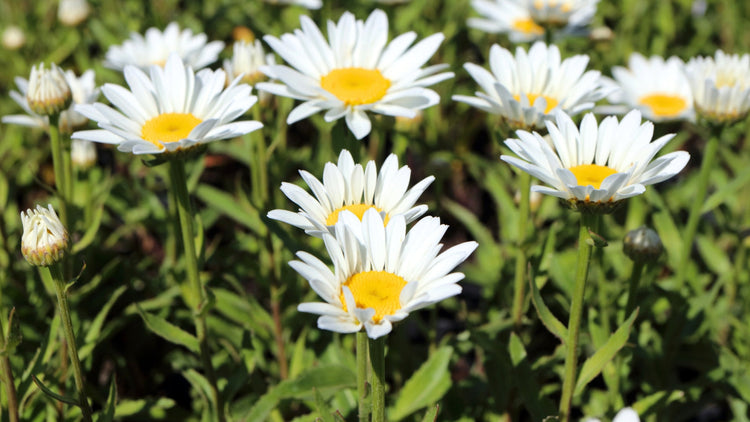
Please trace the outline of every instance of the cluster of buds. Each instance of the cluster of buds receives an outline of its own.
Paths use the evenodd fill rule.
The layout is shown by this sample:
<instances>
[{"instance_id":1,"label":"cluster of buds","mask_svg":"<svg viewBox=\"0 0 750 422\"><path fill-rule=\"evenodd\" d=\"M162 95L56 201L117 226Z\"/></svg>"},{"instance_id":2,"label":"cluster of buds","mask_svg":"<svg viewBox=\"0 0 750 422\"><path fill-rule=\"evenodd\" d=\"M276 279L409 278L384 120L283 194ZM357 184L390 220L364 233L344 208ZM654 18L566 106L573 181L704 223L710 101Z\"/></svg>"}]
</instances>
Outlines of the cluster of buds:
<instances>
[{"instance_id":1,"label":"cluster of buds","mask_svg":"<svg viewBox=\"0 0 750 422\"><path fill-rule=\"evenodd\" d=\"M32 67L26 97L29 107L33 112L43 116L57 115L68 108L72 100L72 96L70 88L62 70L54 64L52 64L50 70L45 70L43 62L37 66Z\"/></svg>"},{"instance_id":2,"label":"cluster of buds","mask_svg":"<svg viewBox=\"0 0 750 422\"><path fill-rule=\"evenodd\" d=\"M69 244L69 238L66 230L51 205L47 208L37 205L36 209L29 209L21 214L23 228L22 243L22 253L24 257L32 266L49 266L61 260L65 254Z\"/></svg>"}]
</instances>

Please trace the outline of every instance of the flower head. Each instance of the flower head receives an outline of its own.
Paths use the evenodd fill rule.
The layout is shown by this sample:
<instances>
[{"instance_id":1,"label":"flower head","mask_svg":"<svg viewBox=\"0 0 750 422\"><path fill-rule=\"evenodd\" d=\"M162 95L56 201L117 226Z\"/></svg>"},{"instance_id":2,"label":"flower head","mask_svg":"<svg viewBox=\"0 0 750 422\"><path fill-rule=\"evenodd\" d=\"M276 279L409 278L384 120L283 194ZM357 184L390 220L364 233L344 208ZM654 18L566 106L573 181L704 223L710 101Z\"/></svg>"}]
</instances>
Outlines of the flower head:
<instances>
[{"instance_id":1,"label":"flower head","mask_svg":"<svg viewBox=\"0 0 750 422\"><path fill-rule=\"evenodd\" d=\"M552 118L556 110L561 110L570 115L575 115L593 107L595 102L605 96L611 88L604 85L599 71L585 71L589 58L585 55L578 55L562 60L558 48L554 45L548 46L540 41L533 44L528 52L519 46L514 57L508 50L496 45L491 46L489 62L491 71L471 63L464 64L465 68L484 91L476 92L476 97L454 95L453 99L501 116L509 127L515 129L530 129L543 127L545 120Z\"/></svg>"},{"instance_id":2,"label":"flower head","mask_svg":"<svg viewBox=\"0 0 750 422\"><path fill-rule=\"evenodd\" d=\"M125 68L124 75L130 90L116 84L105 84L101 91L118 110L100 103L77 106L75 110L94 121L103 129L74 132L73 138L118 145L118 150L135 154L171 154L190 150L212 141L236 137L260 128L262 123L254 121L234 121L247 111L258 99L251 94L251 87L236 79L225 89L225 75L223 70L214 71L205 69L195 74L189 66L185 66L179 56L172 54L163 68L155 65L151 67L150 77L134 65Z\"/></svg>"},{"instance_id":3,"label":"flower head","mask_svg":"<svg viewBox=\"0 0 750 422\"><path fill-rule=\"evenodd\" d=\"M280 5L296 5L310 9L319 9L322 5L322 0L264 0L266 3Z\"/></svg>"},{"instance_id":4,"label":"flower head","mask_svg":"<svg viewBox=\"0 0 750 422\"><path fill-rule=\"evenodd\" d=\"M16 50L20 48L25 44L26 40L25 34L21 28L17 26L13 25L8 25L2 33L2 44L6 49L11 50Z\"/></svg>"},{"instance_id":5,"label":"flower head","mask_svg":"<svg viewBox=\"0 0 750 422\"><path fill-rule=\"evenodd\" d=\"M88 16L90 12L90 7L86 0L60 0L58 11L58 18L63 25L71 26L75 26L84 21Z\"/></svg>"},{"instance_id":6,"label":"flower head","mask_svg":"<svg viewBox=\"0 0 750 422\"><path fill-rule=\"evenodd\" d=\"M689 153L682 151L672 152L652 161L656 154L674 135L669 134L652 141L653 122L641 122L641 113L634 109L619 122L615 116L606 117L598 127L594 114L589 113L584 116L579 130L569 116L563 113L557 113L556 123L546 122L551 143L535 132L517 131L518 139L509 139L504 142L518 157L502 155L501 159L538 178L549 186L533 186L532 190L564 199L577 209L600 211L608 211L619 201L643 193L646 186L660 182L672 177L683 169L689 158Z\"/></svg>"},{"instance_id":7,"label":"flower head","mask_svg":"<svg viewBox=\"0 0 750 422\"><path fill-rule=\"evenodd\" d=\"M541 25L552 27L568 27L573 28L587 26L591 21L596 11L596 7L599 0L518 0L520 4L523 4L530 13L533 19Z\"/></svg>"},{"instance_id":8,"label":"flower head","mask_svg":"<svg viewBox=\"0 0 750 422\"><path fill-rule=\"evenodd\" d=\"M27 262L35 266L48 266L62 259L68 246L68 234L51 205L45 209L41 205L37 205L36 209L29 209L21 214L23 228L22 243L22 253Z\"/></svg>"},{"instance_id":9,"label":"flower head","mask_svg":"<svg viewBox=\"0 0 750 422\"><path fill-rule=\"evenodd\" d=\"M657 260L664 250L663 245L659 236L654 230L644 226L639 227L639 228L629 231L624 238L623 249L626 255L634 261L653 261Z\"/></svg>"},{"instance_id":10,"label":"flower head","mask_svg":"<svg viewBox=\"0 0 750 422\"><path fill-rule=\"evenodd\" d=\"M360 164L355 164L351 155L347 150L341 150L337 164L330 162L325 165L322 183L308 172L300 169L300 175L314 193L315 198L297 185L282 182L281 191L302 209L296 213L285 210L274 210L268 213L269 218L279 220L303 229L309 234L319 237L326 233L333 233L335 224L339 219L342 211L349 211L361 218L368 209L374 209L383 214L387 224L395 215L403 215L407 225L428 211L426 205L413 206L418 198L433 181L435 177L429 176L407 190L412 172L408 166L398 167L398 159L394 153L385 160L378 174L375 161L369 161L364 169Z\"/></svg>"},{"instance_id":11,"label":"flower head","mask_svg":"<svg viewBox=\"0 0 750 422\"><path fill-rule=\"evenodd\" d=\"M145 32L145 37L137 33L132 33L130 39L126 40L123 44L110 47L106 54L105 66L118 70L124 70L125 66L132 65L139 67L143 70L147 70L152 65L164 66L172 52L176 53L186 65L198 70L216 61L220 52L224 47L224 43L220 41L214 41L207 43L207 34L201 33L196 35L189 29L180 30L179 25L175 22L171 22L162 33L156 28L150 28Z\"/></svg>"},{"instance_id":12,"label":"flower head","mask_svg":"<svg viewBox=\"0 0 750 422\"><path fill-rule=\"evenodd\" d=\"M620 410L616 415L612 422L640 422L640 418L635 410L629 407L627 407ZM601 422L599 419L593 418L587 418L582 422Z\"/></svg>"},{"instance_id":13,"label":"flower head","mask_svg":"<svg viewBox=\"0 0 750 422\"><path fill-rule=\"evenodd\" d=\"M26 100L31 111L39 115L47 116L58 114L69 106L71 101L71 93L70 88L61 69L52 63L50 70L46 70L43 62L37 66L32 67L26 94Z\"/></svg>"},{"instance_id":14,"label":"flower head","mask_svg":"<svg viewBox=\"0 0 750 422\"><path fill-rule=\"evenodd\" d=\"M227 81L230 81L238 77L242 76L242 81L252 85L259 81L264 79L265 75L260 71L260 67L266 65L275 65L275 60L273 54L265 54L261 42L257 39L253 43L246 41L238 41L233 44L233 55L231 60L224 60L223 67L227 75Z\"/></svg>"},{"instance_id":15,"label":"flower head","mask_svg":"<svg viewBox=\"0 0 750 422\"><path fill-rule=\"evenodd\" d=\"M376 210L367 210L361 220L349 212L342 213L334 234L327 233L323 235L325 245L334 266L333 272L319 259L305 252L297 252L300 261L293 261L289 264L308 281L313 289L325 302L303 303L298 306L299 311L321 315L318 320L318 328L344 333L357 332L364 328L370 338L378 338L392 331L392 323L403 320L411 312L460 293L462 288L456 283L464 278L464 274L450 272L477 248L477 242L465 242L440 253L442 246L440 241L447 228L437 217L424 217L407 232L403 215L394 216L386 226L382 217Z\"/></svg>"},{"instance_id":16,"label":"flower head","mask_svg":"<svg viewBox=\"0 0 750 422\"><path fill-rule=\"evenodd\" d=\"M411 46L417 35L413 32L404 33L387 44L388 22L386 14L380 10L374 10L366 21L357 20L347 11L337 23L328 22L328 41L324 37L319 28L306 15L300 18L302 29L280 37L264 36L265 41L291 66L282 65L266 66L260 70L282 83L259 83L256 88L274 94L304 100L288 116L287 123L293 123L321 111L326 111L325 120L330 122L345 117L347 125L357 139L361 139L371 131L371 123L366 112L397 116L414 117L417 111L437 104L440 98L437 93L425 87L452 77L450 72L438 73L448 65L423 66L435 52L444 38L442 34L435 34Z\"/></svg>"},{"instance_id":17,"label":"flower head","mask_svg":"<svg viewBox=\"0 0 750 422\"><path fill-rule=\"evenodd\" d=\"M523 5L514 1L502 0L472 0L471 4L476 11L483 17L481 18L469 18L467 22L468 26L490 33L506 33L511 41L515 43L532 41L543 37L545 32L544 28L535 22L527 8Z\"/></svg>"},{"instance_id":18,"label":"flower head","mask_svg":"<svg viewBox=\"0 0 750 422\"><path fill-rule=\"evenodd\" d=\"M63 75L69 87L72 98L72 104L60 113L59 124L61 131L69 134L74 129L84 125L89 121L86 117L74 111L75 104L91 104L99 97L99 90L95 85L95 75L93 70L87 70L78 78L72 70L67 70ZM16 77L15 81L19 91L10 91L11 98L26 111L27 115L9 115L3 116L1 122L31 127L48 128L49 120L46 115L40 115L32 111L26 98L29 90L29 83L25 78Z\"/></svg>"},{"instance_id":19,"label":"flower head","mask_svg":"<svg viewBox=\"0 0 750 422\"><path fill-rule=\"evenodd\" d=\"M729 55L718 49L714 58L708 57L699 57L691 59L687 64L685 70L693 91L696 112L701 116L714 123L725 123L737 121L745 117L750 109L750 54L738 55Z\"/></svg>"},{"instance_id":20,"label":"flower head","mask_svg":"<svg viewBox=\"0 0 750 422\"><path fill-rule=\"evenodd\" d=\"M618 85L618 90L610 96L610 101L624 103L631 108L638 108L643 114L645 118L656 121L691 119L693 115L693 98L689 82L684 73L684 63L678 57L671 57L666 60L659 56L653 56L648 59L637 53L630 55L629 68L614 67L612 73Z\"/></svg>"}]
</instances>

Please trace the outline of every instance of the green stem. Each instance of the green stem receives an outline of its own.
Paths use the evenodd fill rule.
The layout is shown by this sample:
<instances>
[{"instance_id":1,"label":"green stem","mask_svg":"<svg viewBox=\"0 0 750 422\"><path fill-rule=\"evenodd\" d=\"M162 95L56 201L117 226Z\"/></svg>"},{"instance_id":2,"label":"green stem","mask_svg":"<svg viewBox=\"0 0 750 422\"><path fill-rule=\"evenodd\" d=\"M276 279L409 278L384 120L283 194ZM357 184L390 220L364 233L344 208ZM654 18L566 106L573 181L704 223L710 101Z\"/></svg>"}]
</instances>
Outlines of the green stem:
<instances>
[{"instance_id":1,"label":"green stem","mask_svg":"<svg viewBox=\"0 0 750 422\"><path fill-rule=\"evenodd\" d=\"M361 422L369 422L369 409L367 401L367 386L368 352L368 338L365 331L360 331L356 333L356 351L357 373L358 412L358 420Z\"/></svg>"},{"instance_id":2,"label":"green stem","mask_svg":"<svg viewBox=\"0 0 750 422\"><path fill-rule=\"evenodd\" d=\"M251 168L252 179L251 182L253 198L257 207L263 208L268 198L267 152L265 136L262 130L258 130L248 135L251 143L251 155L250 159L253 164ZM253 112L253 119L257 121L262 121L261 111L261 107L254 107Z\"/></svg>"},{"instance_id":3,"label":"green stem","mask_svg":"<svg viewBox=\"0 0 750 422\"><path fill-rule=\"evenodd\" d=\"M60 219L63 226L70 229L68 218L68 211L67 206L69 199L67 189L68 183L66 179L64 151L58 126L58 116L49 116L49 132L55 179L55 184L58 195L61 201L60 208Z\"/></svg>"},{"instance_id":4,"label":"green stem","mask_svg":"<svg viewBox=\"0 0 750 422\"><path fill-rule=\"evenodd\" d=\"M372 422L385 422L385 335L376 339L371 339L369 343L369 348L371 364L373 373L372 380Z\"/></svg>"},{"instance_id":5,"label":"green stem","mask_svg":"<svg viewBox=\"0 0 750 422\"><path fill-rule=\"evenodd\" d=\"M5 353L0 360L0 364L2 371L2 380L5 384L7 397L9 418L10 422L19 422L18 404L17 395L9 357L9 354ZM7 345L4 332L2 320L0 322L0 349L6 349Z\"/></svg>"},{"instance_id":6,"label":"green stem","mask_svg":"<svg viewBox=\"0 0 750 422\"><path fill-rule=\"evenodd\" d=\"M206 313L201 309L205 300L205 292L199 277L198 262L195 246L195 231L193 225L193 214L187 187L187 180L184 162L180 159L173 159L168 161L172 187L175 193L179 217L186 263L188 279L191 290L191 295L188 300L188 304L193 311L197 339L199 343L201 361L211 388L212 397L215 407L215 420L225 421L223 401L219 391L208 344L206 317Z\"/></svg>"},{"instance_id":7,"label":"green stem","mask_svg":"<svg viewBox=\"0 0 750 422\"><path fill-rule=\"evenodd\" d=\"M711 137L705 149L699 175L698 187L693 196L687 224L685 228L679 267L677 271L676 287L679 288L683 285L686 278L689 266L689 260L693 242L696 234L701 212L707 192L710 179L710 175L711 171L715 166L720 139L720 137L714 134Z\"/></svg>"},{"instance_id":8,"label":"green stem","mask_svg":"<svg viewBox=\"0 0 750 422\"><path fill-rule=\"evenodd\" d=\"M521 327L523 314L524 294L525 281L527 261L526 252L526 235L530 209L530 191L531 175L525 172L520 172L520 194L517 250L514 285L514 295L512 307L512 313L514 325L518 330Z\"/></svg>"},{"instance_id":9,"label":"green stem","mask_svg":"<svg viewBox=\"0 0 750 422\"><path fill-rule=\"evenodd\" d=\"M628 318L635 308L636 298L637 292L641 279L643 275L643 270L645 266L644 262L640 260L634 260L633 266L629 283L629 290L627 304L625 309L624 319Z\"/></svg>"},{"instance_id":10,"label":"green stem","mask_svg":"<svg viewBox=\"0 0 750 422\"><path fill-rule=\"evenodd\" d=\"M581 222L579 231L577 271L568 325L568 338L566 342L566 352L562 393L559 410L565 422L570 421L572 401L577 375L578 344L580 327L582 316L585 288L589 269L592 247L589 243L590 236L588 232L589 228L595 227L598 216L584 211L581 215Z\"/></svg>"},{"instance_id":11,"label":"green stem","mask_svg":"<svg viewBox=\"0 0 750 422\"><path fill-rule=\"evenodd\" d=\"M78 395L79 405L81 409L84 421L91 422L92 420L91 414L92 414L85 391L85 385L82 373L81 366L77 350L76 342L71 320L67 298L67 286L61 269L59 263L55 263L48 267L54 283L58 304L59 311L66 341L70 357L74 370L74 377Z\"/></svg>"}]
</instances>

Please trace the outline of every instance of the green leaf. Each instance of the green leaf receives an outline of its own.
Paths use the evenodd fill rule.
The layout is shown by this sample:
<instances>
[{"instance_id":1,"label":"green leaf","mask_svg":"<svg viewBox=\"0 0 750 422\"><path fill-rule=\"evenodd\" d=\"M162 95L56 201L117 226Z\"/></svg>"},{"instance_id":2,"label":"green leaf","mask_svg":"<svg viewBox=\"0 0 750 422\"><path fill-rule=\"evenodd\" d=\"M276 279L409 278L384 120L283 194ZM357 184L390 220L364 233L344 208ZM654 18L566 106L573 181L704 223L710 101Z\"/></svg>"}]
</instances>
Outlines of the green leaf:
<instances>
[{"instance_id":1,"label":"green leaf","mask_svg":"<svg viewBox=\"0 0 750 422\"><path fill-rule=\"evenodd\" d=\"M597 376L608 362L612 359L628 340L633 323L637 316L639 307L631 313L629 318L616 330L603 346L584 362L577 380L574 395L579 394L587 384Z\"/></svg>"},{"instance_id":2,"label":"green leaf","mask_svg":"<svg viewBox=\"0 0 750 422\"><path fill-rule=\"evenodd\" d=\"M253 231L260 236L266 236L267 230L264 224L257 209L253 208L248 202L241 202L229 194L216 188L203 184L197 186L196 193L197 197L219 211L224 214Z\"/></svg>"},{"instance_id":3,"label":"green leaf","mask_svg":"<svg viewBox=\"0 0 750 422\"><path fill-rule=\"evenodd\" d=\"M750 166L746 166L741 172L733 177L729 183L717 186L718 190L711 194L704 203L703 207L701 210L701 214L707 213L723 203L729 198L737 194L738 190L747 185L750 181Z\"/></svg>"},{"instance_id":4,"label":"green leaf","mask_svg":"<svg viewBox=\"0 0 750 422\"><path fill-rule=\"evenodd\" d=\"M148 328L154 333L170 342L184 346L196 354L199 353L199 347L198 340L192 335L169 322L163 318L146 312L142 310L138 306L138 312L141 317Z\"/></svg>"},{"instance_id":5,"label":"green leaf","mask_svg":"<svg viewBox=\"0 0 750 422\"><path fill-rule=\"evenodd\" d=\"M453 347L443 346L432 354L428 360L424 363L404 385L400 392L393 408L389 410L389 420L396 421L403 419L418 410L432 404L441 399L451 386L449 367L450 359L453 353Z\"/></svg>"},{"instance_id":6,"label":"green leaf","mask_svg":"<svg viewBox=\"0 0 750 422\"><path fill-rule=\"evenodd\" d=\"M95 347L99 338L105 320L109 311L116 301L126 290L128 286L121 286L113 292L108 300L101 309L88 329L88 331L84 340L84 344L79 351L79 358L82 360L88 356Z\"/></svg>"},{"instance_id":7,"label":"green leaf","mask_svg":"<svg viewBox=\"0 0 750 422\"><path fill-rule=\"evenodd\" d=\"M320 416L319 420L323 422L336 422L334 417L325 401L322 396L318 390L314 388L313 392L317 409Z\"/></svg>"},{"instance_id":8,"label":"green leaf","mask_svg":"<svg viewBox=\"0 0 750 422\"><path fill-rule=\"evenodd\" d=\"M661 391L654 393L639 400L631 406L642 418L649 413L654 411L658 408L666 407L669 403L683 399L685 395L684 391L676 390L671 392L665 391Z\"/></svg>"},{"instance_id":9,"label":"green leaf","mask_svg":"<svg viewBox=\"0 0 750 422\"><path fill-rule=\"evenodd\" d=\"M82 251L87 247L93 242L98 231L102 220L104 207L103 204L96 208L94 213L93 218L85 232L81 238L75 244L72 249L71 255L76 254Z\"/></svg>"},{"instance_id":10,"label":"green leaf","mask_svg":"<svg viewBox=\"0 0 750 422\"><path fill-rule=\"evenodd\" d=\"M54 392L44 385L45 384L34 375L32 375L33 382L41 389L44 394L53 399L67 404L75 406L79 406L78 399L58 394Z\"/></svg>"},{"instance_id":11,"label":"green leaf","mask_svg":"<svg viewBox=\"0 0 750 422\"><path fill-rule=\"evenodd\" d=\"M422 420L422 422L436 422L437 420L437 416L440 408L439 404L435 404L435 405L430 407L426 413Z\"/></svg>"},{"instance_id":12,"label":"green leaf","mask_svg":"<svg viewBox=\"0 0 750 422\"><path fill-rule=\"evenodd\" d=\"M527 353L520 338L514 333L511 333L508 348L513 366L513 374L518 390L526 408L532 416L531 420L541 420L547 416L555 413L554 406L550 401L540 394L541 389L530 363L527 357Z\"/></svg>"},{"instance_id":13,"label":"green leaf","mask_svg":"<svg viewBox=\"0 0 750 422\"><path fill-rule=\"evenodd\" d=\"M529 269L529 277L530 289L532 296L532 301L539 317L542 322L549 331L560 339L564 344L568 337L568 331L564 324L557 319L547 307L542 298L532 273Z\"/></svg>"},{"instance_id":14,"label":"green leaf","mask_svg":"<svg viewBox=\"0 0 750 422\"><path fill-rule=\"evenodd\" d=\"M356 375L347 367L340 365L327 365L314 368L304 372L297 378L283 381L267 392L258 400L244 419L250 421L264 421L275 408L281 400L294 397L298 399L313 396L313 389L318 390L321 395L334 393L346 388L354 388L356 384Z\"/></svg>"},{"instance_id":15,"label":"green leaf","mask_svg":"<svg viewBox=\"0 0 750 422\"><path fill-rule=\"evenodd\" d=\"M158 398L160 399L144 400L146 399L134 400L123 400L115 407L115 414L120 418L137 415L149 415L148 419L141 418L140 420L156 420L163 419L166 414L166 410L174 407L175 403L172 399L166 398Z\"/></svg>"},{"instance_id":16,"label":"green leaf","mask_svg":"<svg viewBox=\"0 0 750 422\"><path fill-rule=\"evenodd\" d=\"M112 422L115 416L116 400L117 393L116 386L116 379L114 376L110 382L109 391L106 404L102 410L98 419L97 418L97 422Z\"/></svg>"}]
</instances>

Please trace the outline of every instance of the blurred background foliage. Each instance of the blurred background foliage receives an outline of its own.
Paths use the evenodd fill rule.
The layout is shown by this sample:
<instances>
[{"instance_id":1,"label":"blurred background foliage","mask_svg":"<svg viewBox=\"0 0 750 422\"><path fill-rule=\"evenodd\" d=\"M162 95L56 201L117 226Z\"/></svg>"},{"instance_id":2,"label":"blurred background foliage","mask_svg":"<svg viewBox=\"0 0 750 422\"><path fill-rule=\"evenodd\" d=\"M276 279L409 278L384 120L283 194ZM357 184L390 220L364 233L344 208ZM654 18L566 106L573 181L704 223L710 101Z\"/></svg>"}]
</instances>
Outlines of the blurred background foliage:
<instances>
[{"instance_id":1,"label":"blurred background foliage","mask_svg":"<svg viewBox=\"0 0 750 422\"><path fill-rule=\"evenodd\" d=\"M16 75L27 78L32 65L43 61L80 72L95 69L97 84L123 82L119 73L102 67L103 53L135 32L175 22L228 44L222 57L230 57L233 29L245 25L258 37L296 30L300 14L310 14L318 24L349 10L361 19L378 6L389 14L392 36L412 29L422 37L441 31L447 38L431 63L448 63L457 76L435 87L443 100L415 123L376 118L374 134L362 144L379 163L393 150L413 171L413 181L432 174L437 180L421 199L450 226L446 245L474 238L481 246L461 270L467 274L463 294L412 316L388 335L389 420L421 420L426 409L440 402L439 421L539 421L556 411L564 353L559 341L544 328L527 298L523 330L513 333L510 315L517 214L514 170L498 160L505 136L494 117L450 100L451 94L472 94L476 86L461 66L466 62L484 64L492 43L512 47L507 38L468 29L465 22L473 13L468 0L416 0L400 5L379 5L373 1L329 1L318 11L267 4L257 0L175 1L90 1L92 15L76 28L58 23L56 2L4 0L0 8L0 26L19 25L27 40L20 49L0 52L0 115L23 113L8 95ZM610 418L623 406L634 405L645 421L750 421L750 274L746 252L750 227L748 124L737 124L725 138L695 246L679 244L705 142L700 130L690 124L657 124L655 134L678 133L666 150L686 149L693 159L680 177L654 187L605 218L603 235L608 241L590 278L582 343L586 355L592 354L621 322L632 264L622 252L622 237L643 223L658 231L668 253L645 275L639 294L640 311L627 346L575 400L576 418L586 415ZM295 207L277 190L281 181L298 181L298 168L320 177L325 161L335 161L339 152L317 146L330 142L332 126L318 116L287 127L284 121L292 102L275 98L257 107L268 144L269 200L260 201L251 194L254 154L252 138L213 143L205 157L190 164L191 188L205 234L202 240L203 275L216 301L209 318L213 360L236 420L311 421L337 410L349 420L355 419L353 336L317 330L314 316L297 313L296 305L316 295L286 263L298 249L325 255L321 242L265 218L268 209ZM76 269L84 267L71 297L81 354L95 411L105 403L110 380L117 380L117 420L196 420L207 391L196 357L187 350L150 332L149 315L161 317L189 330L191 318L181 302L180 256L170 215L166 168L145 166L139 158L99 145L97 167L77 172L76 210L82 223L69 231L82 246L75 260ZM8 333L9 313L20 342L9 352L25 420L76 419L76 412L49 401L31 381L33 374L60 391L73 389L60 341L49 283L23 261L20 254L21 210L50 201L54 173L45 132L4 124L0 126L0 312ZM612 66L625 65L631 52L688 58L723 51L741 53L750 52L749 1L691 0L601 0L591 28L604 36L560 39L562 55L589 54L589 67L609 76ZM574 271L577 216L546 196L533 207L534 235L529 243L534 279L552 313L566 317ZM694 247L688 286L671 284L680 248Z\"/></svg>"}]
</instances>

